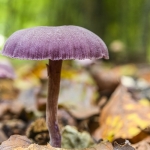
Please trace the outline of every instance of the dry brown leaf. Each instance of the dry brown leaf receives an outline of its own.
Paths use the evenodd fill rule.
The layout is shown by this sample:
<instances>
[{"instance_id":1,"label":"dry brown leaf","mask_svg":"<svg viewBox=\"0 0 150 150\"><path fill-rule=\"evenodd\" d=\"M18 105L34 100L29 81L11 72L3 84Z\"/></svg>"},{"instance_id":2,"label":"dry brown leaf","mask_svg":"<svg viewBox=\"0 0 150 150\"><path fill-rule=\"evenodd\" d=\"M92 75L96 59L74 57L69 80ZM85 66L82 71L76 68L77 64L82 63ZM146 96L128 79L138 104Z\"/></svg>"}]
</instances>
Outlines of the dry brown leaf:
<instances>
[{"instance_id":1,"label":"dry brown leaf","mask_svg":"<svg viewBox=\"0 0 150 150\"><path fill-rule=\"evenodd\" d=\"M0 119L4 119L5 118L5 114L8 112L10 112L12 114L18 115L19 116L23 110L24 108L22 104L17 101L1 101L0 104L0 109L1 107L0 112Z\"/></svg>"},{"instance_id":2,"label":"dry brown leaf","mask_svg":"<svg viewBox=\"0 0 150 150\"><path fill-rule=\"evenodd\" d=\"M20 147L20 146L24 148L28 147L31 143L32 142L28 139L26 138L28 137L18 135L15 135L11 136L8 140L3 142L0 146L0 150L13 150L18 147Z\"/></svg>"},{"instance_id":3,"label":"dry brown leaf","mask_svg":"<svg viewBox=\"0 0 150 150\"><path fill-rule=\"evenodd\" d=\"M146 138L138 143L133 145L133 147L137 150L150 150L150 137Z\"/></svg>"},{"instance_id":4,"label":"dry brown leaf","mask_svg":"<svg viewBox=\"0 0 150 150\"><path fill-rule=\"evenodd\" d=\"M80 82L82 81L63 80L61 82L60 94L59 101L59 106L60 106L67 109L68 112L74 117L78 119L88 118L89 117L96 114L99 114L99 107L95 104L96 96L96 89L94 85L93 84L85 83L89 81ZM82 75L77 75L80 76ZM77 78L76 80L78 80Z\"/></svg>"},{"instance_id":5,"label":"dry brown leaf","mask_svg":"<svg viewBox=\"0 0 150 150\"><path fill-rule=\"evenodd\" d=\"M100 66L92 66L89 71L94 80L98 87L99 92L100 90L101 95L110 95L115 89L119 84L120 82L120 76L117 74L109 70L105 69L96 69Z\"/></svg>"},{"instance_id":6,"label":"dry brown leaf","mask_svg":"<svg viewBox=\"0 0 150 150\"><path fill-rule=\"evenodd\" d=\"M72 116L78 119L82 119L89 118L89 117L94 115L99 114L99 110L100 112L99 107L93 105L85 107L86 106L80 105L77 107L72 108L74 109L70 109L68 110Z\"/></svg>"},{"instance_id":7,"label":"dry brown leaf","mask_svg":"<svg viewBox=\"0 0 150 150\"><path fill-rule=\"evenodd\" d=\"M16 89L14 87L14 81L11 79L9 79L5 78L7 79L0 78L0 100L13 100L17 98L17 94L18 94Z\"/></svg>"},{"instance_id":8,"label":"dry brown leaf","mask_svg":"<svg viewBox=\"0 0 150 150\"><path fill-rule=\"evenodd\" d=\"M18 119L13 119L11 120L7 120L1 121L2 126L1 127L2 131L4 131L5 135L8 137L15 134L19 134L23 135L26 127L25 121L24 123L22 120Z\"/></svg>"},{"instance_id":9,"label":"dry brown leaf","mask_svg":"<svg viewBox=\"0 0 150 150\"><path fill-rule=\"evenodd\" d=\"M0 143L1 143L6 140L7 140L7 138L3 131L1 129L0 131Z\"/></svg>"},{"instance_id":10,"label":"dry brown leaf","mask_svg":"<svg viewBox=\"0 0 150 150\"><path fill-rule=\"evenodd\" d=\"M150 109L149 105L146 105L138 102L133 99L130 94L124 86L120 85L113 94L108 103L104 108L102 111L100 119L101 128L97 132L97 137L99 138L108 139L111 141L118 138L122 138L126 139L127 138L131 139L132 137L136 135L143 129L150 125Z\"/></svg>"}]
</instances>

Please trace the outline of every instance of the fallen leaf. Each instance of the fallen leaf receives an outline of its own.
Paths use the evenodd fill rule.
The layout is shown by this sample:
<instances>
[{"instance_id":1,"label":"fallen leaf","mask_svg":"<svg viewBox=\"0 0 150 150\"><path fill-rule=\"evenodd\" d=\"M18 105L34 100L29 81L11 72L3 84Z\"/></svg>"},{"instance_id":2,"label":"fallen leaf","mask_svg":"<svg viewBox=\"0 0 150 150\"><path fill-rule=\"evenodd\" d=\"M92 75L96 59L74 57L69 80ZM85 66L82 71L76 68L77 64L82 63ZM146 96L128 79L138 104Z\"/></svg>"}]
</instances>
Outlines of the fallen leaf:
<instances>
[{"instance_id":1,"label":"fallen leaf","mask_svg":"<svg viewBox=\"0 0 150 150\"><path fill-rule=\"evenodd\" d=\"M0 150L13 150L18 147L20 147L20 146L24 148L28 147L31 143L32 142L28 139L26 138L28 137L18 135L15 135L11 136L8 140L3 142L0 146Z\"/></svg>"},{"instance_id":2,"label":"fallen leaf","mask_svg":"<svg viewBox=\"0 0 150 150\"><path fill-rule=\"evenodd\" d=\"M7 140L7 138L3 131L0 129L0 145L3 141Z\"/></svg>"},{"instance_id":3,"label":"fallen leaf","mask_svg":"<svg viewBox=\"0 0 150 150\"><path fill-rule=\"evenodd\" d=\"M15 114L15 118L19 118L19 117L23 111L24 109L23 105L19 102L17 101L0 101L0 109L1 107L0 112L0 120L4 120L6 117L6 119L10 119L11 118L12 119Z\"/></svg>"},{"instance_id":4,"label":"fallen leaf","mask_svg":"<svg viewBox=\"0 0 150 150\"><path fill-rule=\"evenodd\" d=\"M89 69L89 71L96 84L97 84L98 90L99 91L101 95L109 95L107 96L111 95L111 94L119 84L120 82L120 77L122 77L116 74L116 73L111 70L105 69L104 68L98 69L99 66L95 65L93 67L92 65Z\"/></svg>"},{"instance_id":5,"label":"fallen leaf","mask_svg":"<svg viewBox=\"0 0 150 150\"><path fill-rule=\"evenodd\" d=\"M144 129L150 125L150 107L146 105L141 104L141 103L136 101L132 98L130 93L128 92L127 88L121 85L120 85L113 94L110 99L108 103L103 109L101 113L100 120L100 125L101 125L99 129L97 129L98 134L96 134L97 138L101 138L110 140L111 141L115 139L120 138L126 139L126 138L130 139L140 133L142 129Z\"/></svg>"},{"instance_id":6,"label":"fallen leaf","mask_svg":"<svg viewBox=\"0 0 150 150\"><path fill-rule=\"evenodd\" d=\"M17 90L14 86L14 81L12 79L4 78L6 79L0 78L0 100L15 100L17 98L17 94L18 94Z\"/></svg>"},{"instance_id":7,"label":"fallen leaf","mask_svg":"<svg viewBox=\"0 0 150 150\"><path fill-rule=\"evenodd\" d=\"M150 150L150 137L144 139L143 140L136 144L132 145L135 149L136 150Z\"/></svg>"}]
</instances>

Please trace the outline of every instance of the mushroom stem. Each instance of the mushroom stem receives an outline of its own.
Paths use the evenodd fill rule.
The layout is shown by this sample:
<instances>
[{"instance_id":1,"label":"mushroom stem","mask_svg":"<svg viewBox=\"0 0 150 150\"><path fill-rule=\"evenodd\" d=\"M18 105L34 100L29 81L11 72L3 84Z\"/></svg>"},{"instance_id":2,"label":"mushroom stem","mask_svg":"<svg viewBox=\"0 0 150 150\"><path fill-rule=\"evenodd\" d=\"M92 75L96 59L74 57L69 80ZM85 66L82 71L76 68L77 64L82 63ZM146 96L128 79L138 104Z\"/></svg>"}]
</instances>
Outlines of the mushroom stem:
<instances>
[{"instance_id":1,"label":"mushroom stem","mask_svg":"<svg viewBox=\"0 0 150 150\"><path fill-rule=\"evenodd\" d=\"M50 138L50 142L51 146L56 147L61 147L61 137L58 125L57 116L57 111L58 107L57 102L58 104L58 99L60 83L61 68L62 64L62 60L57 60L55 61L49 60L49 65L47 65L48 75L48 96L46 108L46 119L48 127Z\"/></svg>"}]
</instances>

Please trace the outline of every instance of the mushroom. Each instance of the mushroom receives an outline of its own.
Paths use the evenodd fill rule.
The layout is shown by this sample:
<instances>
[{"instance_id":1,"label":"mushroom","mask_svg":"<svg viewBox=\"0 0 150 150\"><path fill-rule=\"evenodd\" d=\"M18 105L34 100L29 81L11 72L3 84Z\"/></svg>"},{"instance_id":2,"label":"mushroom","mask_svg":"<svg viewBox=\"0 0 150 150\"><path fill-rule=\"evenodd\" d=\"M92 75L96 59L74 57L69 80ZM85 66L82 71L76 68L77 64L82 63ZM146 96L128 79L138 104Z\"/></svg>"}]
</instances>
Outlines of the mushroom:
<instances>
[{"instance_id":1,"label":"mushroom","mask_svg":"<svg viewBox=\"0 0 150 150\"><path fill-rule=\"evenodd\" d=\"M0 80L1 78L4 79L12 79L12 81L15 77L15 73L13 68L9 61L4 59L1 59L0 62Z\"/></svg>"},{"instance_id":2,"label":"mushroom","mask_svg":"<svg viewBox=\"0 0 150 150\"><path fill-rule=\"evenodd\" d=\"M49 59L49 64L47 64L48 76L48 96L46 110L46 120L50 136L50 144L54 147L61 147L61 137L58 126L57 117L57 107L59 91L60 83L60 79L62 63L63 60L72 59L91 59L95 58L96 59L102 58L109 59L107 47L104 42L96 35L92 32L84 28L77 26L69 25L71 26L64 26L52 27L42 26L25 29L17 31L9 37L5 44L3 49L2 54L9 57L21 59L40 60Z\"/></svg>"}]
</instances>

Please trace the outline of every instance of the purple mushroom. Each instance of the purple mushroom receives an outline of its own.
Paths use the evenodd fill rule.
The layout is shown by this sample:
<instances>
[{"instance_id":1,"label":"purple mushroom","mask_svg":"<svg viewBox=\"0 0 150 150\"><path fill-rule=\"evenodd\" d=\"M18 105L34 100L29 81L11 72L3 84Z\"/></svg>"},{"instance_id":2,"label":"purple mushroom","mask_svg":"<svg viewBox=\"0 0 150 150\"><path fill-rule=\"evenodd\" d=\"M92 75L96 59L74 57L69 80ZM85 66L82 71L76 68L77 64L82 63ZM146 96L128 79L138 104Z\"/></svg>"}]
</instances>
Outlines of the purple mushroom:
<instances>
[{"instance_id":1,"label":"purple mushroom","mask_svg":"<svg viewBox=\"0 0 150 150\"><path fill-rule=\"evenodd\" d=\"M3 60L0 60L0 78L5 79L3 78L8 79L12 79L12 81L15 77L15 74L14 70L12 66L9 62L10 61L5 60L1 59Z\"/></svg>"},{"instance_id":2,"label":"purple mushroom","mask_svg":"<svg viewBox=\"0 0 150 150\"><path fill-rule=\"evenodd\" d=\"M46 117L47 125L49 130L50 138L50 144L54 147L61 147L61 137L58 126L57 117L57 107L60 83L60 78L62 62L63 60L72 59L97 59L102 58L109 59L107 47L104 42L96 35L92 32L84 28L77 26L62 26L54 27L40 26L37 27L20 30L11 35L6 42L2 54L14 58L25 59L36 60L40 60L49 59L49 64L47 64L48 76L49 81L48 86L48 96L46 110Z\"/></svg>"}]
</instances>

